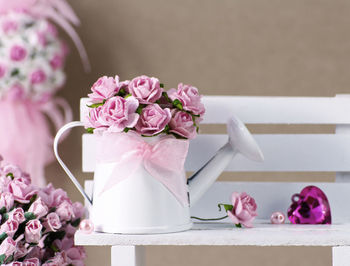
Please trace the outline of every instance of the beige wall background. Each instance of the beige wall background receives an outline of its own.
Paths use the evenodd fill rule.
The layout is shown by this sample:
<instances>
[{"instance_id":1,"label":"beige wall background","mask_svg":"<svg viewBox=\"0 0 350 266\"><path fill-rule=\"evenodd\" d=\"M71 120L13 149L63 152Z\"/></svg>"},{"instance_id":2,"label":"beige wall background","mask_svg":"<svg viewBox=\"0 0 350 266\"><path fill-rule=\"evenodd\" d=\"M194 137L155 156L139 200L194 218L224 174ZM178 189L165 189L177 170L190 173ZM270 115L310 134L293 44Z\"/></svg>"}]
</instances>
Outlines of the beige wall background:
<instances>
[{"instance_id":1,"label":"beige wall background","mask_svg":"<svg viewBox=\"0 0 350 266\"><path fill-rule=\"evenodd\" d=\"M122 79L129 79L136 75L145 74L159 77L168 87L174 86L180 81L196 85L204 94L251 95L319 96L332 96L338 93L346 93L350 91L350 2L345 0L315 0L301 1L271 0L267 1L255 0L176 0L172 1L160 0L77 0L71 1L82 22L79 32L86 46L93 68L91 74L84 74L76 51L72 46L72 52L67 64L68 84L60 93L70 101L78 120L79 98L87 94L93 82L101 75L120 75ZM271 248L193 247L147 247L147 266L199 265L204 266L245 265L317 265L322 266L331 265L331 248L289 248L275 247ZM92 176L81 173L81 159L80 132L74 132L62 145L62 153L81 181ZM323 174L288 174L278 173L267 176L256 174L252 179L248 173L241 176L224 175L225 179L285 180L307 178L311 180L327 180L331 181L333 177ZM54 162L48 169L48 179L56 185L68 190L71 197L75 200L83 200L58 165ZM109 265L109 248L89 247L87 265ZM261 127L252 130L291 130L284 128L267 128ZM321 128L306 128L313 131Z\"/></svg>"}]
</instances>

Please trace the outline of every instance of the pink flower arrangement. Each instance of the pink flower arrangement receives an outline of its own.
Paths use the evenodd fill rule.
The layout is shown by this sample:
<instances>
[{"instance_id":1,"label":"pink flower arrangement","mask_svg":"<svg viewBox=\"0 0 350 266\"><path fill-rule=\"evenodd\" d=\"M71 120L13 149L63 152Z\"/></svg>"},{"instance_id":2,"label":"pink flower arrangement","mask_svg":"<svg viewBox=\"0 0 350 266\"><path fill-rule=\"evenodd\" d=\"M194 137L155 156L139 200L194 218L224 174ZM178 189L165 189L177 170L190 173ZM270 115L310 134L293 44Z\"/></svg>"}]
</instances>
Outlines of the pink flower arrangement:
<instances>
[{"instance_id":1,"label":"pink flower arrangement","mask_svg":"<svg viewBox=\"0 0 350 266\"><path fill-rule=\"evenodd\" d=\"M63 189L56 189L50 184L46 187L42 189L34 187L29 176L16 166L9 164L4 165L0 165L0 265L16 265L20 266L29 265L37 266L41 265L45 266L52 265L68 265L79 266L84 265L84 260L86 256L83 248L74 246L73 236L84 214L84 208L80 202L72 203Z\"/></svg>"},{"instance_id":2,"label":"pink flower arrangement","mask_svg":"<svg viewBox=\"0 0 350 266\"><path fill-rule=\"evenodd\" d=\"M89 113L85 121L85 126L89 133L103 131L119 133L123 132L134 131L143 136L151 137L160 134L169 134L173 135L177 138L188 139L194 139L197 135L199 123L202 121L202 117L206 112L197 88L189 85L179 84L177 89L173 88L166 92L162 83L156 78L143 75L128 81L121 81L117 75L115 78L105 76L98 79L90 90L93 92L88 95L90 99L89 109Z\"/></svg>"}]
</instances>

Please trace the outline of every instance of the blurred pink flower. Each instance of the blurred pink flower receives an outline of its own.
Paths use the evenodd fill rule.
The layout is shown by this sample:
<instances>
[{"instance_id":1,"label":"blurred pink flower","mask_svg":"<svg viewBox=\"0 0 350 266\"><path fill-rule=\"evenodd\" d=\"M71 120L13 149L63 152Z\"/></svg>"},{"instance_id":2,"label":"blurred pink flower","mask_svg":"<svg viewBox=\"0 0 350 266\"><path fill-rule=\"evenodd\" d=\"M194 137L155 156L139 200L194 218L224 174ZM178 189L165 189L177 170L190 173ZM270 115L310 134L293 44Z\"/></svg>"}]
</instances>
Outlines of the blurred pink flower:
<instances>
[{"instance_id":1,"label":"blurred pink flower","mask_svg":"<svg viewBox=\"0 0 350 266\"><path fill-rule=\"evenodd\" d=\"M40 84L46 81L47 77L44 71L40 69L35 71L31 74L31 83L34 84Z\"/></svg>"},{"instance_id":2,"label":"blurred pink flower","mask_svg":"<svg viewBox=\"0 0 350 266\"><path fill-rule=\"evenodd\" d=\"M11 60L16 61L21 61L26 57L27 53L27 52L25 48L19 45L13 45L10 51L10 56Z\"/></svg>"},{"instance_id":3,"label":"blurred pink flower","mask_svg":"<svg viewBox=\"0 0 350 266\"><path fill-rule=\"evenodd\" d=\"M57 208L56 212L58 216L59 216L61 220L66 221L70 221L73 217L74 219L74 210L72 204L68 201L63 201Z\"/></svg>"}]
</instances>

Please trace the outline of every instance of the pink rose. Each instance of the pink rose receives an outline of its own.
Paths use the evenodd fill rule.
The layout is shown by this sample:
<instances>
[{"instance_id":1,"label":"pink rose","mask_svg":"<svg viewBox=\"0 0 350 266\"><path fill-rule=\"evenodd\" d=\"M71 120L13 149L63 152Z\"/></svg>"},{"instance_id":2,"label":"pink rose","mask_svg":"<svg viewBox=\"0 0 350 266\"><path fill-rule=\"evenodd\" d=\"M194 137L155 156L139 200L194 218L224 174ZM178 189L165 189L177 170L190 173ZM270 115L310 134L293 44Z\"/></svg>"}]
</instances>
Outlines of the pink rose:
<instances>
[{"instance_id":1,"label":"pink rose","mask_svg":"<svg viewBox=\"0 0 350 266\"><path fill-rule=\"evenodd\" d=\"M21 258L28 254L28 251L26 247L25 248L25 244L24 241L17 241L17 246L16 250L14 254L14 259L16 260Z\"/></svg>"},{"instance_id":2,"label":"pink rose","mask_svg":"<svg viewBox=\"0 0 350 266\"><path fill-rule=\"evenodd\" d=\"M9 237L13 237L15 234L17 230L19 225L17 221L9 219L1 225L0 230L1 234L5 232Z\"/></svg>"},{"instance_id":3,"label":"pink rose","mask_svg":"<svg viewBox=\"0 0 350 266\"><path fill-rule=\"evenodd\" d=\"M59 205L64 201L69 200L67 193L64 190L60 189L54 189L51 183L44 189L44 191L39 191L39 195L45 203L45 204L49 206L49 208L53 207L57 207Z\"/></svg>"},{"instance_id":4,"label":"pink rose","mask_svg":"<svg viewBox=\"0 0 350 266\"><path fill-rule=\"evenodd\" d=\"M9 215L10 219L14 220L18 222L18 224L20 224L26 220L24 214L24 212L22 208L18 208L14 209Z\"/></svg>"},{"instance_id":5,"label":"pink rose","mask_svg":"<svg viewBox=\"0 0 350 266\"><path fill-rule=\"evenodd\" d=\"M49 213L46 218L45 223L44 221L43 225L46 229L46 232L50 232L51 231L55 232L62 227L59 216L55 213Z\"/></svg>"},{"instance_id":6,"label":"pink rose","mask_svg":"<svg viewBox=\"0 0 350 266\"><path fill-rule=\"evenodd\" d=\"M128 85L129 91L141 104L148 104L155 103L161 97L163 90L160 86L160 82L157 78L145 76L143 75L144 76L137 77L132 80Z\"/></svg>"},{"instance_id":7,"label":"pink rose","mask_svg":"<svg viewBox=\"0 0 350 266\"><path fill-rule=\"evenodd\" d=\"M73 217L74 219L74 210L72 204L68 201L64 201L58 206L56 212L60 218L60 219L64 221L68 221L72 220Z\"/></svg>"},{"instance_id":8,"label":"pink rose","mask_svg":"<svg viewBox=\"0 0 350 266\"><path fill-rule=\"evenodd\" d=\"M4 192L8 191L8 186L12 181L10 177L2 175L1 177L0 175L0 192Z\"/></svg>"},{"instance_id":9,"label":"pink rose","mask_svg":"<svg viewBox=\"0 0 350 266\"><path fill-rule=\"evenodd\" d=\"M136 113L136 109L138 108L139 104L137 100L132 96L125 99L121 97L118 96L108 99L102 107L100 114L99 121L103 126L109 126L108 131L113 132L122 132L126 128L133 128L136 124L139 118L139 114Z\"/></svg>"},{"instance_id":10,"label":"pink rose","mask_svg":"<svg viewBox=\"0 0 350 266\"><path fill-rule=\"evenodd\" d=\"M189 111L196 115L203 115L205 112L205 108L202 102L201 101L201 96L198 91L198 89L192 86L180 83L178 86L177 90L175 89L171 89L168 91L168 95L170 99L174 101L174 100L178 99L182 104L184 110Z\"/></svg>"},{"instance_id":11,"label":"pink rose","mask_svg":"<svg viewBox=\"0 0 350 266\"><path fill-rule=\"evenodd\" d=\"M10 56L11 60L16 61L21 61L26 57L27 53L26 49L23 47L19 45L15 45L11 48L10 52Z\"/></svg>"},{"instance_id":12,"label":"pink rose","mask_svg":"<svg viewBox=\"0 0 350 266\"><path fill-rule=\"evenodd\" d=\"M73 238L69 238L65 236L62 240L58 239L54 240L53 244L60 250L63 251L65 251L73 247L74 246L74 242Z\"/></svg>"},{"instance_id":13,"label":"pink rose","mask_svg":"<svg viewBox=\"0 0 350 266\"><path fill-rule=\"evenodd\" d=\"M24 232L26 242L31 243L38 243L41 237L41 235L42 225L38 219L34 219L36 220L30 220L26 225L25 230L25 234Z\"/></svg>"},{"instance_id":14,"label":"pink rose","mask_svg":"<svg viewBox=\"0 0 350 266\"><path fill-rule=\"evenodd\" d=\"M14 204L14 197L11 193L7 192L2 192L4 193L0 193L0 209L4 207L5 207L8 212L13 206Z\"/></svg>"},{"instance_id":15,"label":"pink rose","mask_svg":"<svg viewBox=\"0 0 350 266\"><path fill-rule=\"evenodd\" d=\"M252 227L252 223L255 218L257 215L257 207L256 203L254 199L244 192L240 194L241 193L234 192L231 197L232 204L233 206L233 210L227 212L228 215L236 225L241 224L248 228Z\"/></svg>"},{"instance_id":16,"label":"pink rose","mask_svg":"<svg viewBox=\"0 0 350 266\"><path fill-rule=\"evenodd\" d=\"M172 110L173 116L169 124L170 130L170 132L174 133L181 136L189 139L193 139L195 138L197 134L196 130L197 130L195 126L194 127L194 122L191 115L185 112L182 111Z\"/></svg>"},{"instance_id":17,"label":"pink rose","mask_svg":"<svg viewBox=\"0 0 350 266\"><path fill-rule=\"evenodd\" d=\"M70 224L67 224L65 228L66 236L69 237L73 237L77 229Z\"/></svg>"},{"instance_id":18,"label":"pink rose","mask_svg":"<svg viewBox=\"0 0 350 266\"><path fill-rule=\"evenodd\" d=\"M3 175L10 176L15 178L19 178L23 176L24 173L23 172L18 166L10 164L8 164L4 166L1 172Z\"/></svg>"},{"instance_id":19,"label":"pink rose","mask_svg":"<svg viewBox=\"0 0 350 266\"><path fill-rule=\"evenodd\" d=\"M54 70L62 68L64 63L64 59L62 55L58 54L55 54L51 60L50 59L50 64L51 66Z\"/></svg>"},{"instance_id":20,"label":"pink rose","mask_svg":"<svg viewBox=\"0 0 350 266\"><path fill-rule=\"evenodd\" d=\"M29 202L31 198L37 191L38 190L33 189L33 187L25 183L25 180L19 179L14 179L9 185L8 189L13 195L15 200L21 203L29 203Z\"/></svg>"},{"instance_id":21,"label":"pink rose","mask_svg":"<svg viewBox=\"0 0 350 266\"><path fill-rule=\"evenodd\" d=\"M37 219L39 219L44 216L48 213L48 208L44 202L42 201L40 197L33 202L28 211L29 212L31 212L35 214Z\"/></svg>"},{"instance_id":22,"label":"pink rose","mask_svg":"<svg viewBox=\"0 0 350 266\"><path fill-rule=\"evenodd\" d=\"M24 264L23 263L18 261L14 261L14 262L9 263L11 264L6 264L6 266L23 266Z\"/></svg>"},{"instance_id":23,"label":"pink rose","mask_svg":"<svg viewBox=\"0 0 350 266\"><path fill-rule=\"evenodd\" d=\"M13 254L16 250L16 242L10 237L8 237L1 243L0 248L0 255L1 255L5 254L6 258L7 258Z\"/></svg>"},{"instance_id":24,"label":"pink rose","mask_svg":"<svg viewBox=\"0 0 350 266\"><path fill-rule=\"evenodd\" d=\"M75 218L80 218L84 216L85 208L80 202L75 202L74 204L73 202L73 206L74 214Z\"/></svg>"},{"instance_id":25,"label":"pink rose","mask_svg":"<svg viewBox=\"0 0 350 266\"><path fill-rule=\"evenodd\" d=\"M25 259L23 262L23 266L39 266L40 264L40 262L38 258L31 258L29 259Z\"/></svg>"},{"instance_id":26,"label":"pink rose","mask_svg":"<svg viewBox=\"0 0 350 266\"><path fill-rule=\"evenodd\" d=\"M46 81L47 77L44 71L40 69L35 71L31 74L31 84L40 84Z\"/></svg>"},{"instance_id":27,"label":"pink rose","mask_svg":"<svg viewBox=\"0 0 350 266\"><path fill-rule=\"evenodd\" d=\"M95 103L102 103L103 101L108 99L112 97L116 94L118 93L119 89L118 85L115 79L112 77L102 76L104 77L99 78L93 85L91 89L92 93L88 95L92 102Z\"/></svg>"},{"instance_id":28,"label":"pink rose","mask_svg":"<svg viewBox=\"0 0 350 266\"><path fill-rule=\"evenodd\" d=\"M1 64L0 65L0 78L4 77L6 73L7 69L5 65Z\"/></svg>"},{"instance_id":29,"label":"pink rose","mask_svg":"<svg viewBox=\"0 0 350 266\"><path fill-rule=\"evenodd\" d=\"M153 105L149 105L142 110L140 118L138 122L135 127L138 132L143 135L147 136L151 136L159 133L164 130L166 126L169 122L171 119L171 113L169 108L162 109L158 104L151 104Z\"/></svg>"},{"instance_id":30,"label":"pink rose","mask_svg":"<svg viewBox=\"0 0 350 266\"><path fill-rule=\"evenodd\" d=\"M89 114L87 117L85 127L88 128L103 129L107 129L107 127L102 125L99 121L100 116L102 108L102 106L98 106L100 107L92 108L89 110Z\"/></svg>"}]
</instances>

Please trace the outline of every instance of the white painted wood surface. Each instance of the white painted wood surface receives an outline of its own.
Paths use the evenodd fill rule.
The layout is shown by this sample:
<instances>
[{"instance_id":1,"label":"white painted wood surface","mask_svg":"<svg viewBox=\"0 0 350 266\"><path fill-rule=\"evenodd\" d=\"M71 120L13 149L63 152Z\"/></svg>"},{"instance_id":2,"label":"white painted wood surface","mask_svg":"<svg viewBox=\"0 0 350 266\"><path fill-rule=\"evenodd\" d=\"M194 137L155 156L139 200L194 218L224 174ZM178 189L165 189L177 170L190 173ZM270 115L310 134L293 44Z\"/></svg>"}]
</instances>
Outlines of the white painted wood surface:
<instances>
[{"instance_id":1,"label":"white painted wood surface","mask_svg":"<svg viewBox=\"0 0 350 266\"><path fill-rule=\"evenodd\" d=\"M244 123L253 124L350 124L350 99L345 97L287 97L235 96L204 96L203 101L206 107L206 114L202 123L209 124L226 124L228 118L233 114L239 117ZM87 97L81 100L81 120L86 114L86 109Z\"/></svg>"},{"instance_id":2,"label":"white painted wood surface","mask_svg":"<svg viewBox=\"0 0 350 266\"><path fill-rule=\"evenodd\" d=\"M332 248L333 262L332 266L349 266L350 264L350 246L338 246Z\"/></svg>"},{"instance_id":3,"label":"white painted wood surface","mask_svg":"<svg viewBox=\"0 0 350 266\"><path fill-rule=\"evenodd\" d=\"M112 246L111 249L111 266L144 266L144 247L140 246Z\"/></svg>"},{"instance_id":4,"label":"white painted wood surface","mask_svg":"<svg viewBox=\"0 0 350 266\"><path fill-rule=\"evenodd\" d=\"M264 155L265 159L264 163L259 163L251 161L238 154L225 171L239 172L246 171L297 171L350 172L350 134L263 134L261 135L254 135ZM191 141L189 153L185 167L189 171L197 171L227 140L227 135L199 135L196 139ZM95 165L95 136L91 134L83 134L83 172L93 172Z\"/></svg>"},{"instance_id":5,"label":"white painted wood surface","mask_svg":"<svg viewBox=\"0 0 350 266\"><path fill-rule=\"evenodd\" d=\"M89 235L84 234L78 231L75 236L75 243L78 245L88 245L101 246L108 245L115 246L119 245L123 246L136 245L207 245L258 246L345 246L350 245L350 228L349 224L319 225L294 225L290 224L278 225L273 225L268 222L261 221L255 223L255 227L250 229L243 228L234 228L232 223L203 223L195 224L192 230L177 233L153 235L127 235L100 233L93 233Z\"/></svg>"}]
</instances>

